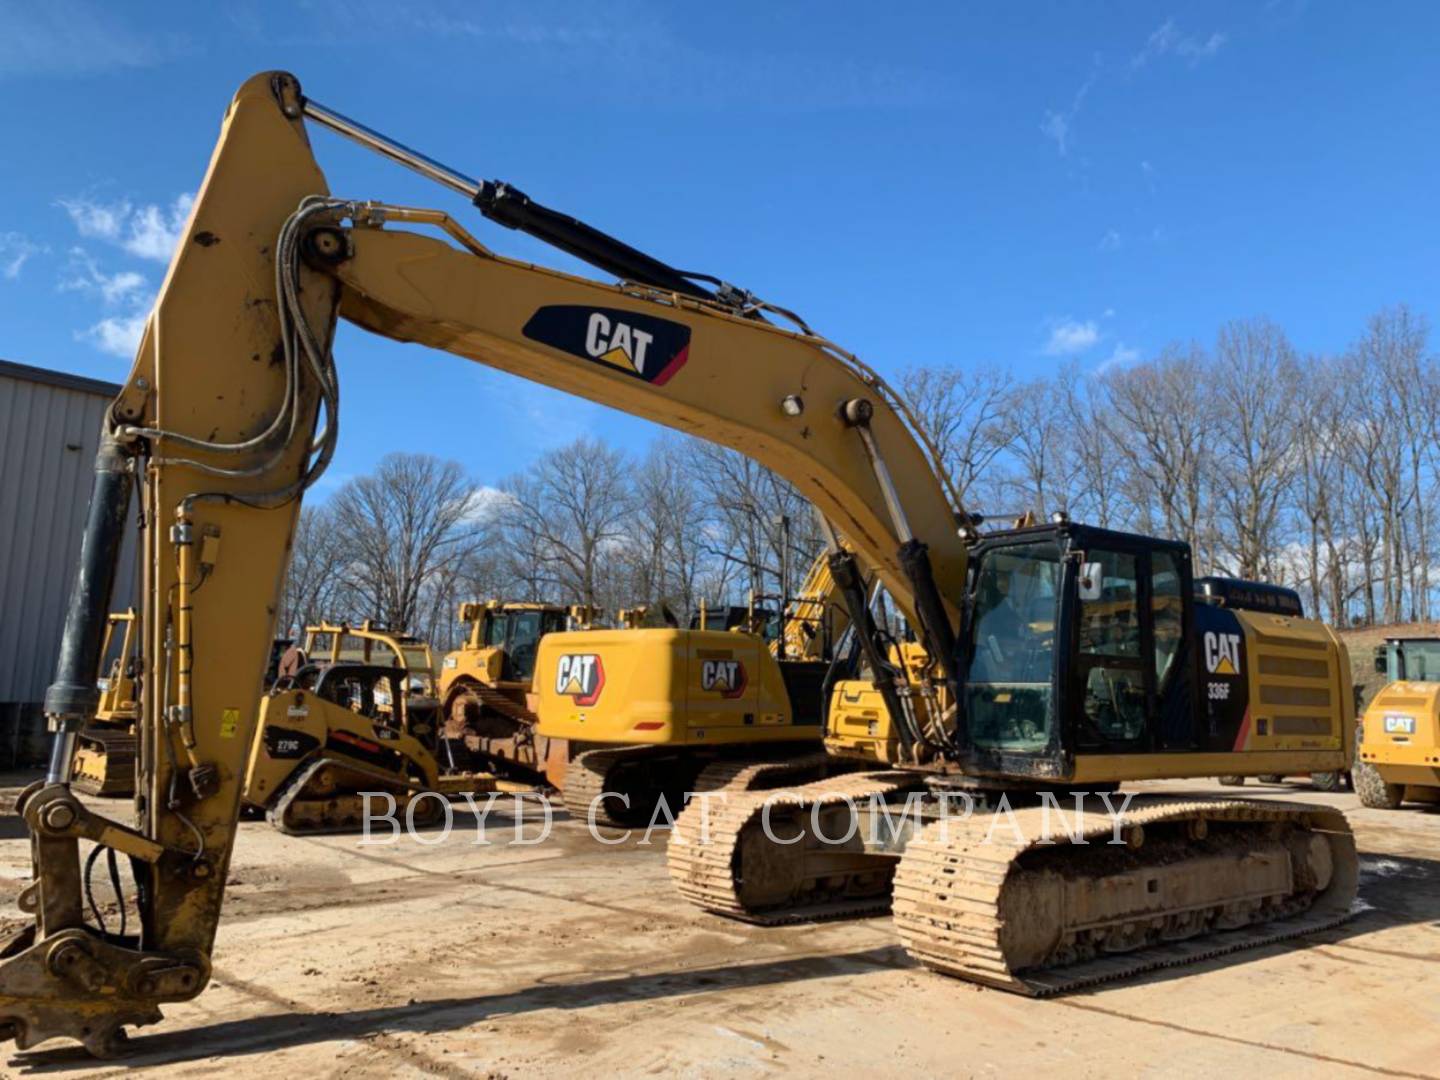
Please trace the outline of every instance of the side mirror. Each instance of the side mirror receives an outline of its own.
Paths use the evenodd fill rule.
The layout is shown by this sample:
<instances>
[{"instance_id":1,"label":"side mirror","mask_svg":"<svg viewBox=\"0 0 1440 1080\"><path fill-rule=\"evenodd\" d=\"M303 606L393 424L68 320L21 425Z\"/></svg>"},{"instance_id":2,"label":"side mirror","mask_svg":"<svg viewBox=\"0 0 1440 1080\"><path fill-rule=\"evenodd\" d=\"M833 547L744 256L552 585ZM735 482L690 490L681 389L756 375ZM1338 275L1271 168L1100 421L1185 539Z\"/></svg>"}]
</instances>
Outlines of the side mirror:
<instances>
[{"instance_id":1,"label":"side mirror","mask_svg":"<svg viewBox=\"0 0 1440 1080\"><path fill-rule=\"evenodd\" d=\"M1081 565L1079 585L1079 598L1083 601L1097 601L1102 598L1104 578L1103 573L1103 564L1099 562L1086 562Z\"/></svg>"},{"instance_id":2,"label":"side mirror","mask_svg":"<svg viewBox=\"0 0 1440 1080\"><path fill-rule=\"evenodd\" d=\"M1380 674L1386 674L1388 670L1388 660L1385 646L1376 646L1374 656L1374 670Z\"/></svg>"}]
</instances>

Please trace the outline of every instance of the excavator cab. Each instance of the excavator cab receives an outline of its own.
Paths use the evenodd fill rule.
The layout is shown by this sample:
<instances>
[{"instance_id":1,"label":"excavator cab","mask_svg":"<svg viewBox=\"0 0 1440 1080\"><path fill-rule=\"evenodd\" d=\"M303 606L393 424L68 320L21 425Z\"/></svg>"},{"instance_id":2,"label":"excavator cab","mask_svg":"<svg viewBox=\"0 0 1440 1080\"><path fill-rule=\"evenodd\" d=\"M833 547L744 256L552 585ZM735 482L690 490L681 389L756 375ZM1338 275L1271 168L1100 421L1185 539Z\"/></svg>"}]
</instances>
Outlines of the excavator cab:
<instances>
[{"instance_id":1,"label":"excavator cab","mask_svg":"<svg viewBox=\"0 0 1440 1080\"><path fill-rule=\"evenodd\" d=\"M959 658L962 721L958 728L962 766L981 775L1107 783L1146 778L1165 760L1167 775L1174 775L1176 754L1194 759L1184 770L1205 776L1199 759L1248 751L1259 754L1303 751L1334 755L1347 725L1350 671L1343 647L1327 628L1304 618L1296 605L1279 610L1269 593L1236 581L1223 593L1211 584L1197 591L1189 546L1184 543L1061 521L986 535L972 548L969 599Z\"/></svg>"},{"instance_id":2,"label":"excavator cab","mask_svg":"<svg viewBox=\"0 0 1440 1080\"><path fill-rule=\"evenodd\" d=\"M961 647L966 762L985 772L1068 778L1078 754L1119 754L1193 745L1193 733L1167 725L1165 717L1185 715L1194 682L1188 676L1191 569L1189 548L1181 543L1063 523L1006 531L983 539L973 551L969 616Z\"/></svg>"}]
</instances>

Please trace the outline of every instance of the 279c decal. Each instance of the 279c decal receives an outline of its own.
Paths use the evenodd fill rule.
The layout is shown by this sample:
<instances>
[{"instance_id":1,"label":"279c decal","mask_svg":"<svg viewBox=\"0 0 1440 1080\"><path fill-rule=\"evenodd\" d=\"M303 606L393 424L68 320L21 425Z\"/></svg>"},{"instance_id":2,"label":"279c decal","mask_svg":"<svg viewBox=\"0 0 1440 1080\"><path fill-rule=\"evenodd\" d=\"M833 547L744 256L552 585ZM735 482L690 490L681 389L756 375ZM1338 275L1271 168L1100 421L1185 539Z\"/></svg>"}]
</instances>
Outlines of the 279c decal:
<instances>
[{"instance_id":1,"label":"279c decal","mask_svg":"<svg viewBox=\"0 0 1440 1080\"><path fill-rule=\"evenodd\" d=\"M525 337L577 357L597 363L656 386L664 386L687 361L691 334L689 326L635 311L574 305L548 305L538 309L521 330Z\"/></svg>"}]
</instances>

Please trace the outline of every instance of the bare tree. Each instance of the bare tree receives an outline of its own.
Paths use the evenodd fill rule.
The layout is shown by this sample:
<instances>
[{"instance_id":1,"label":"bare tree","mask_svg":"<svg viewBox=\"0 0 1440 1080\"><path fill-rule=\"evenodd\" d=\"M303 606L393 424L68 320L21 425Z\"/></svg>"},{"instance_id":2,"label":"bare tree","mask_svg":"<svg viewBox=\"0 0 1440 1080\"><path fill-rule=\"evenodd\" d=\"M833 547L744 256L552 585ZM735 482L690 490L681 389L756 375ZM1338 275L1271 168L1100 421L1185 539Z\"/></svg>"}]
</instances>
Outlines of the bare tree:
<instances>
[{"instance_id":1,"label":"bare tree","mask_svg":"<svg viewBox=\"0 0 1440 1080\"><path fill-rule=\"evenodd\" d=\"M1135 367L1110 369L1103 377L1109 408L1100 422L1121 454L1145 498L1153 499L1162 526L1169 535L1188 541L1201 564L1210 558L1209 534L1203 518L1210 464L1210 431L1214 422L1196 404L1196 388L1202 385L1206 375L1204 354L1196 347L1169 346L1157 359Z\"/></svg>"},{"instance_id":2,"label":"bare tree","mask_svg":"<svg viewBox=\"0 0 1440 1080\"><path fill-rule=\"evenodd\" d=\"M976 482L985 478L1007 445L1006 408L1012 397L1013 385L1008 375L989 368L970 373L955 367L917 367L902 374L901 391L925 435L940 451L942 467L948 474L962 502L968 502Z\"/></svg>"},{"instance_id":3,"label":"bare tree","mask_svg":"<svg viewBox=\"0 0 1440 1080\"><path fill-rule=\"evenodd\" d=\"M345 564L345 550L336 526L335 516L328 503L315 506L305 506L300 513L291 543L291 557L285 581L281 614L277 624L277 631L288 636L300 633L306 625L337 616L336 607L343 588L341 573Z\"/></svg>"},{"instance_id":4,"label":"bare tree","mask_svg":"<svg viewBox=\"0 0 1440 1080\"><path fill-rule=\"evenodd\" d=\"M1210 419L1218 433L1213 443L1216 496L1224 523L1216 531L1215 556L1225 558L1227 571L1248 579L1275 578L1275 556L1281 549L1282 502L1300 463L1295 444L1299 418L1294 399L1301 376L1293 352L1281 328L1266 319L1232 321L1221 328L1211 369L1209 405L1196 405L1196 412L1214 412Z\"/></svg>"},{"instance_id":5,"label":"bare tree","mask_svg":"<svg viewBox=\"0 0 1440 1080\"><path fill-rule=\"evenodd\" d=\"M626 455L596 439L587 436L543 455L524 475L510 479L504 486L509 498L506 511L507 539L532 565L529 586L551 585L564 598L591 605L600 604L604 576L601 570L625 538L625 525L631 501Z\"/></svg>"},{"instance_id":6,"label":"bare tree","mask_svg":"<svg viewBox=\"0 0 1440 1080\"><path fill-rule=\"evenodd\" d=\"M420 454L394 453L384 458L374 474L351 480L337 492L331 504L335 527L343 540L345 563L343 576L359 605L393 629L408 631L418 625L424 590L467 557L482 536L475 505L476 484L467 478L459 464Z\"/></svg>"}]
</instances>

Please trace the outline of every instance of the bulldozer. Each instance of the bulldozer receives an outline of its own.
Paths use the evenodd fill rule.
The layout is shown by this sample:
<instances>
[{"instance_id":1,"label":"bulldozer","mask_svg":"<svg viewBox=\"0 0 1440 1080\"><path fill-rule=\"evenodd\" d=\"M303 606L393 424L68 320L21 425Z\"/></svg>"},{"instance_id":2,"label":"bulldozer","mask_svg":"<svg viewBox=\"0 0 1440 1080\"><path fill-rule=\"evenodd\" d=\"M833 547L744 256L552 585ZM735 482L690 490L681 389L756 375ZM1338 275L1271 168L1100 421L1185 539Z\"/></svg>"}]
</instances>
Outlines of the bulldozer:
<instances>
[{"instance_id":1,"label":"bulldozer","mask_svg":"<svg viewBox=\"0 0 1440 1080\"><path fill-rule=\"evenodd\" d=\"M1440 638L1429 636L1395 636L1376 648L1375 671L1391 679L1370 701L1357 730L1356 755L1352 775L1354 789L1364 807L1395 810L1405 803L1433 805L1440 802Z\"/></svg>"},{"instance_id":2,"label":"bulldozer","mask_svg":"<svg viewBox=\"0 0 1440 1080\"><path fill-rule=\"evenodd\" d=\"M99 698L94 716L78 733L71 775L72 786L81 791L100 796L127 797L133 795L136 744L134 730L137 707L136 617L133 608L108 615L100 652L101 657L109 659L108 671L97 683Z\"/></svg>"},{"instance_id":3,"label":"bulldozer","mask_svg":"<svg viewBox=\"0 0 1440 1080\"><path fill-rule=\"evenodd\" d=\"M438 687L444 756L452 767L487 768L512 778L559 788L563 783L571 752L568 742L536 733L538 719L533 706L532 682L540 644L547 635L575 630L586 631L600 618L600 611L585 605L568 606L493 600L460 604L458 620L470 627L465 645L444 656Z\"/></svg>"},{"instance_id":4,"label":"bulldozer","mask_svg":"<svg viewBox=\"0 0 1440 1080\"><path fill-rule=\"evenodd\" d=\"M770 727L782 691L822 723L837 751L870 757L868 768L793 787L698 797L680 814L668 845L671 875L682 895L714 913L765 923L891 909L903 945L924 967L1010 992L1039 995L1307 934L1346 919L1356 892L1359 860L1345 815L1326 806L1144 794L1108 804L1119 784L1152 779L1322 771L1344 765L1343 646L1323 624L1279 613L1251 613L1195 603L1188 545L1058 520L993 533L965 507L908 404L877 371L789 311L717 276L682 271L500 181L476 179L309 98L292 74L266 71L243 83L233 100L131 368L107 414L46 718L55 732L49 769L16 803L31 838L34 880L18 898L27 923L0 947L0 1032L22 1048L63 1036L100 1055L117 1052L127 1027L157 1022L164 1004L195 998L208 984L263 668L302 498L332 460L342 421L332 336L339 319L394 341L428 345L736 449L788 479L844 539L826 557L863 665L885 708L863 740L843 735L844 686L787 687L778 671L732 716L747 734ZM97 706L95 675L132 490L142 501L136 820L128 825L91 810L68 786L77 734ZM344 136L458 194L494 225L521 231L597 269L602 281L496 253L446 211L333 196L310 146L310 124ZM628 695L631 722L649 720L639 682L602 673L582 659L538 665L542 692L556 687L580 727L609 690ZM93 922L85 902L88 868L109 852L133 871L138 922L129 934ZM931 663L915 676L892 662L868 603L876 587L893 599ZM734 692L744 643L733 639L707 656L665 645L701 693ZM1076 811L1107 805L1056 835L1041 816L1062 800ZM296 688L285 713L331 697Z\"/></svg>"}]
</instances>

